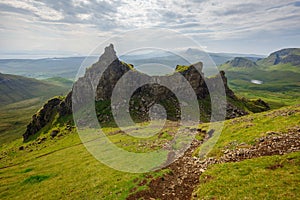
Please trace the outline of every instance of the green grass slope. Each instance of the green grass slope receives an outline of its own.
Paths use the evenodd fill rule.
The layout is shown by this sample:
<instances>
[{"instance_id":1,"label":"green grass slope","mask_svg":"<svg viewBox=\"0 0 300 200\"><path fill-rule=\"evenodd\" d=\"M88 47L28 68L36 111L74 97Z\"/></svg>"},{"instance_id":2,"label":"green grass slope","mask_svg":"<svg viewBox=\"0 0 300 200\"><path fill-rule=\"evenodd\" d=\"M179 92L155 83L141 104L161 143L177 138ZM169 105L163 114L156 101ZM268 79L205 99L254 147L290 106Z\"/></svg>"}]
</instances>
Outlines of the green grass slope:
<instances>
[{"instance_id":1,"label":"green grass slope","mask_svg":"<svg viewBox=\"0 0 300 200\"><path fill-rule=\"evenodd\" d=\"M53 77L51 78L45 79L44 82L59 86L65 87L70 89L70 91L73 85L73 81L65 78L59 77Z\"/></svg>"},{"instance_id":2,"label":"green grass slope","mask_svg":"<svg viewBox=\"0 0 300 200\"><path fill-rule=\"evenodd\" d=\"M25 143L20 139L8 144L3 145L0 150L0 172L1 176L0 183L0 199L34 199L38 198L53 199L125 199L133 190L138 191L147 187L144 179L149 180L168 172L168 170L143 174L133 174L116 171L100 163L87 151L79 138L73 125L69 118L58 118L49 126L44 128L36 138L29 142ZM226 198L233 199L239 197L247 197L254 199L259 199L265 194L268 199L279 198L286 194L285 198L293 199L298 192L297 185L299 181L299 153L282 156L263 157L252 160L248 160L238 163L231 163L213 166L200 177L202 183L196 191L198 197ZM299 126L300 116L300 106L293 106L267 112L255 114L226 121L222 134L210 156L220 156L225 148L236 148L242 143L247 146L252 144L259 138L266 135L268 131L284 132L293 127ZM119 132L117 128L108 127L104 129L111 141L128 151L141 152L147 152L160 147L158 141L162 142L170 140L175 129L170 126L160 134L156 135L146 142L141 139L134 139ZM284 167L273 170L267 168L279 163ZM53 130L59 130L59 134L53 139L50 135ZM209 124L200 124L201 129L207 129Z\"/></svg>"},{"instance_id":3,"label":"green grass slope","mask_svg":"<svg viewBox=\"0 0 300 200\"><path fill-rule=\"evenodd\" d=\"M41 108L45 101L50 98L57 95L65 95L71 88L72 82L66 79L60 78L53 78L43 81L27 78L21 76L9 75L0 73L0 145L11 141L18 138L21 138L26 129L26 127L30 121L33 114L35 114L37 110Z\"/></svg>"},{"instance_id":4,"label":"green grass slope","mask_svg":"<svg viewBox=\"0 0 300 200\"><path fill-rule=\"evenodd\" d=\"M214 165L201 175L199 187L194 191L194 199L271 199L297 199L300 192L300 151L282 156L272 156L256 158L256 159L247 160L237 163L227 163Z\"/></svg>"},{"instance_id":5,"label":"green grass slope","mask_svg":"<svg viewBox=\"0 0 300 200\"><path fill-rule=\"evenodd\" d=\"M1 166L16 165L0 170L1 176L0 199L39 199L43 198L48 199L124 199L127 194L134 185L134 180L141 175L135 174L127 174L111 169L100 163L92 157L81 143L77 135L73 134L65 138L58 140L48 141L41 145L36 145L31 152L11 152L10 157L14 158L5 165L2 160Z\"/></svg>"},{"instance_id":6,"label":"green grass slope","mask_svg":"<svg viewBox=\"0 0 300 200\"><path fill-rule=\"evenodd\" d=\"M200 184L194 191L194 199L297 199L299 193L300 175L300 152L286 154L282 156L269 156L252 159L234 163L227 163L212 165L200 176ZM246 116L226 121L219 139L208 156L217 157L221 157L226 149L248 148L257 142L259 138L266 136L271 132L279 134L286 133L295 128L300 128L300 104L266 112L253 114ZM204 130L208 130L209 124L203 124L198 127ZM196 156L198 151L204 147L200 147L195 153Z\"/></svg>"},{"instance_id":7,"label":"green grass slope","mask_svg":"<svg viewBox=\"0 0 300 200\"><path fill-rule=\"evenodd\" d=\"M208 156L218 157L222 156L224 151L228 148L233 149L241 147L247 147L256 143L258 139L262 137L267 136L269 132L282 133L286 133L291 129L296 127L300 128L300 104L295 106L290 106L270 111L259 113L252 114L245 116L225 121L222 132L217 142L211 151ZM209 123L204 124L200 124L198 128L208 131Z\"/></svg>"},{"instance_id":8,"label":"green grass slope","mask_svg":"<svg viewBox=\"0 0 300 200\"><path fill-rule=\"evenodd\" d=\"M26 127L29 123L31 119L31 117L44 103L45 99L43 98L32 98L34 99L29 99L15 103L9 104L10 105L5 105L0 107L0 146L6 143L8 143L16 139L21 138L26 129Z\"/></svg>"},{"instance_id":9,"label":"green grass slope","mask_svg":"<svg viewBox=\"0 0 300 200\"><path fill-rule=\"evenodd\" d=\"M70 122L68 118L59 118L50 126L45 128L35 140L24 144L21 139L2 146L0 156L0 172L1 176L0 183L0 199L35 199L39 198L54 199L125 199L134 187L136 192L145 188L146 183L140 182L149 176L149 181L167 172L167 170L142 174L136 174L120 172L110 168L96 160L86 149L79 138L71 122L68 129L65 124ZM119 128L104 128L111 141L128 151L141 152L152 150L157 143L152 142L170 140L169 134L164 132L150 139L148 144L138 139L133 140L130 137L118 132ZM59 131L58 137L53 138L49 135L54 129ZM172 131L171 126L168 131ZM19 150L21 146L24 150Z\"/></svg>"},{"instance_id":10,"label":"green grass slope","mask_svg":"<svg viewBox=\"0 0 300 200\"><path fill-rule=\"evenodd\" d=\"M27 78L20 76L5 74L0 74L0 105L5 105L28 99L39 97L49 98L56 95L63 95L70 89L61 83L61 85L53 84L49 82L40 81L35 79Z\"/></svg>"}]
</instances>

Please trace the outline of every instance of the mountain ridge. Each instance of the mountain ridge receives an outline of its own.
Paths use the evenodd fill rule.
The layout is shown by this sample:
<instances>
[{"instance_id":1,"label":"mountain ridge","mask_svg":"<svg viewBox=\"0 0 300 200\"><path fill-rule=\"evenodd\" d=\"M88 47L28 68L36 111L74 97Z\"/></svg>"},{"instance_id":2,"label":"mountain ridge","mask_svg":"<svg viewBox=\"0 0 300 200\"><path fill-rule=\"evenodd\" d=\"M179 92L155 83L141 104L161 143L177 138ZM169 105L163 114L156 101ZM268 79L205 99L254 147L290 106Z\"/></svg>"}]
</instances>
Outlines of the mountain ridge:
<instances>
[{"instance_id":1,"label":"mountain ridge","mask_svg":"<svg viewBox=\"0 0 300 200\"><path fill-rule=\"evenodd\" d=\"M286 48L274 52L272 53L266 58L259 61L258 60L258 64L265 65L274 65L291 63L293 65L300 65L300 48Z\"/></svg>"},{"instance_id":2,"label":"mountain ridge","mask_svg":"<svg viewBox=\"0 0 300 200\"><path fill-rule=\"evenodd\" d=\"M272 108L278 108L287 105L295 105L299 100L300 89L299 84L300 78L300 48L287 48L272 53L266 58L258 61L251 67L244 67L247 65L245 64L238 67L232 66L232 61L219 66L219 69L225 71L228 77L230 86L238 95L247 97L248 98L260 98L266 100L270 104Z\"/></svg>"},{"instance_id":3,"label":"mountain ridge","mask_svg":"<svg viewBox=\"0 0 300 200\"><path fill-rule=\"evenodd\" d=\"M229 65L232 67L243 67L248 68L255 67L257 66L256 62L254 62L249 59L242 57L236 57L232 60L225 63Z\"/></svg>"},{"instance_id":4,"label":"mountain ridge","mask_svg":"<svg viewBox=\"0 0 300 200\"><path fill-rule=\"evenodd\" d=\"M64 116L81 109L90 103L90 99L85 97L93 97L93 88L96 88L96 93L95 100L103 104L110 100L114 86L125 73L129 71L140 76L134 81L145 80L150 78L148 75L139 73L140 72L134 70L132 65L127 64L119 60L112 44L104 49L105 50L97 62L87 69L85 75L81 77L74 83L72 91L67 95L65 99L50 101L44 105L44 113L50 112L46 108L56 109L60 116ZM253 102L252 106L248 105L247 101L238 99L227 85L227 79L224 72L222 72L215 77L205 79L203 73L198 71L195 67L202 69L203 66L201 62L195 65L187 66L186 70L180 72L191 85L197 96L198 100L208 102L209 108L204 108L203 112L209 116L210 112L210 105L209 92L205 82L220 78L222 79L226 92L228 100L229 99L227 107L227 117L231 118L248 114L243 108L239 106L242 104L236 104L234 103L239 102L250 109L259 107L263 110L267 110L266 104L262 104L259 102ZM159 103L163 105L171 105L175 107L168 107L173 119L177 118L179 110L173 95L167 88L155 84L153 85L147 85L141 89L138 89L136 93L132 96L132 99L138 99L132 103L133 107L130 112L139 113L138 116L142 116L140 120L147 120L147 114L153 102ZM36 134L45 124L50 121L47 117L42 116L37 113L33 118L23 136L25 142L32 136ZM100 122L113 120L111 113L111 107L109 106L104 109L111 114L103 113L103 109L97 111ZM179 91L185 88L175 88L173 89ZM84 97L80 93L80 91L85 91ZM141 97L144 97L144 101L140 101ZM88 123L89 119L82 119ZM72 101L76 106L72 106ZM102 77L98 76L102 73ZM51 105L53 101L55 104Z\"/></svg>"},{"instance_id":5,"label":"mountain ridge","mask_svg":"<svg viewBox=\"0 0 300 200\"><path fill-rule=\"evenodd\" d=\"M294 66L296 66L300 65L300 48L286 48L270 53L270 55L265 58L262 58L255 61L245 57L236 57L232 59L221 65L220 65L222 70L222 66L229 65L225 68L232 67L256 67L264 68L275 65L286 64L290 64Z\"/></svg>"}]
</instances>

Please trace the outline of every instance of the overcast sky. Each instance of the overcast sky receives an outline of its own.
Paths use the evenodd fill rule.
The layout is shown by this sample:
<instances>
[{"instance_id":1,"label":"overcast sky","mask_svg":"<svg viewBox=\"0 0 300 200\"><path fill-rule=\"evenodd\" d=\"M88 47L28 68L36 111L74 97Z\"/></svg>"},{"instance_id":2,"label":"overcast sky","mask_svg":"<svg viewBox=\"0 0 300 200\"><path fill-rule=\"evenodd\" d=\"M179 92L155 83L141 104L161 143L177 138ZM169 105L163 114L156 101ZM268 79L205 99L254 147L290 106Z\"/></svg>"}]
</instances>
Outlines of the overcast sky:
<instances>
[{"instance_id":1,"label":"overcast sky","mask_svg":"<svg viewBox=\"0 0 300 200\"><path fill-rule=\"evenodd\" d=\"M287 47L300 47L300 1L282 0L243 0L239 1L223 0L150 0L146 1L140 0L95 0L91 1L85 0L0 0L0 41L1 49L0 54L12 54L16 53L25 54L68 55L86 55L100 43L112 36L129 30L154 27L171 29L193 38L206 50L212 52L228 52L243 53L268 54L272 51Z\"/></svg>"}]
</instances>

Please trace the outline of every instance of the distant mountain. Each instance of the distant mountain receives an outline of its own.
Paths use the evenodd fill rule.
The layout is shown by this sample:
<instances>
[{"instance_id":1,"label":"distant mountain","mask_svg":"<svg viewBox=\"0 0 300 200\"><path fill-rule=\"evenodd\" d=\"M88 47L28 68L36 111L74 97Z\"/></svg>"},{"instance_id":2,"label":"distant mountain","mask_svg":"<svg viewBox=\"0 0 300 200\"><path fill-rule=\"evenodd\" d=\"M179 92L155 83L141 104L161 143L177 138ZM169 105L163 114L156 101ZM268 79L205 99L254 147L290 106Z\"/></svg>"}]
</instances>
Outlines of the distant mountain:
<instances>
[{"instance_id":1,"label":"distant mountain","mask_svg":"<svg viewBox=\"0 0 300 200\"><path fill-rule=\"evenodd\" d=\"M215 66L218 66L237 57L244 57L254 62L265 57L266 56L251 54L242 54L220 53L211 53L203 51L199 49L191 48L187 48L189 49L173 53L169 52L163 52L159 53L155 52L148 52L140 54L134 54L124 55L119 58L127 63L130 63L134 65L136 69L145 72L145 71L149 74L155 74L159 73L170 74L170 71L174 71L177 65L190 65L197 62L201 61L203 64L203 71L206 76L211 76L216 74L216 70ZM154 63L166 66L170 69L168 70L164 70L160 67L154 66ZM148 63L151 66L144 66Z\"/></svg>"},{"instance_id":2,"label":"distant mountain","mask_svg":"<svg viewBox=\"0 0 300 200\"><path fill-rule=\"evenodd\" d=\"M300 93L300 48L291 48L289 49L284 49L271 53L267 58L261 59L256 62L252 62L251 60L244 58L234 58L233 60L229 61L224 64L219 66L219 69L225 71L227 75L230 87L238 94L250 98L259 97L270 102L273 107L277 107L299 103Z\"/></svg>"},{"instance_id":3,"label":"distant mountain","mask_svg":"<svg viewBox=\"0 0 300 200\"><path fill-rule=\"evenodd\" d=\"M78 70L82 63L86 58L84 57L69 57L67 58L55 58L33 59L4 59L0 60L0 72L7 74L13 74L27 77L32 78L41 79L45 79L55 77L61 77L74 80ZM90 63L90 64L94 63L97 59L97 57L88 57L86 63Z\"/></svg>"},{"instance_id":4,"label":"distant mountain","mask_svg":"<svg viewBox=\"0 0 300 200\"><path fill-rule=\"evenodd\" d=\"M86 67L90 66L97 61L98 57L94 56L90 56L85 61L86 57L75 57L55 58L33 59L0 59L0 73L12 74L39 79L46 79L56 77L60 77L72 80L74 79L83 61L86 63ZM218 53L208 53L197 49L189 48L189 49L176 53L161 51L147 51L139 53L134 53L120 56L120 59L128 63L133 64L138 70L138 66L149 63L159 63L174 69L178 64L183 65L188 65L197 62L202 61L206 67L210 67L212 64L211 60L217 65L222 64L236 57L245 57L253 61L260 59L265 57L260 55L244 54ZM188 63L186 59L177 55L178 54L187 57L191 63Z\"/></svg>"},{"instance_id":5,"label":"distant mountain","mask_svg":"<svg viewBox=\"0 0 300 200\"><path fill-rule=\"evenodd\" d=\"M249 59L242 57L237 57L232 60L228 61L223 65L227 65L227 67L234 67L232 68L241 67L248 68L252 67L256 67L257 65L256 63Z\"/></svg>"},{"instance_id":6,"label":"distant mountain","mask_svg":"<svg viewBox=\"0 0 300 200\"><path fill-rule=\"evenodd\" d=\"M300 61L300 48L289 48L287 49L283 49L272 53L267 57L262 59L258 59L256 62L248 58L244 57L236 57L226 62L218 67L221 69L225 69L230 70L230 68L234 68L239 67L243 68L256 67L262 70L273 71L275 70L280 71L289 71L298 72L300 73Z\"/></svg>"},{"instance_id":7,"label":"distant mountain","mask_svg":"<svg viewBox=\"0 0 300 200\"><path fill-rule=\"evenodd\" d=\"M219 53L205 52L198 49L188 48L185 52L186 55L195 56L203 54L208 54L215 63L216 65L220 65L226 62L235 58L236 57L241 57L246 58L254 62L265 57L264 55L248 54L229 53Z\"/></svg>"},{"instance_id":8,"label":"distant mountain","mask_svg":"<svg viewBox=\"0 0 300 200\"><path fill-rule=\"evenodd\" d=\"M300 65L300 48L286 48L288 49L283 49L270 54L268 57L257 62L261 65L270 65L287 64L296 65Z\"/></svg>"},{"instance_id":9,"label":"distant mountain","mask_svg":"<svg viewBox=\"0 0 300 200\"><path fill-rule=\"evenodd\" d=\"M63 95L71 88L66 85L62 83L59 85L54 83L50 81L40 81L35 79L14 75L4 74L0 73L0 105L4 105L24 100L38 97L43 98L49 98L58 95Z\"/></svg>"}]
</instances>

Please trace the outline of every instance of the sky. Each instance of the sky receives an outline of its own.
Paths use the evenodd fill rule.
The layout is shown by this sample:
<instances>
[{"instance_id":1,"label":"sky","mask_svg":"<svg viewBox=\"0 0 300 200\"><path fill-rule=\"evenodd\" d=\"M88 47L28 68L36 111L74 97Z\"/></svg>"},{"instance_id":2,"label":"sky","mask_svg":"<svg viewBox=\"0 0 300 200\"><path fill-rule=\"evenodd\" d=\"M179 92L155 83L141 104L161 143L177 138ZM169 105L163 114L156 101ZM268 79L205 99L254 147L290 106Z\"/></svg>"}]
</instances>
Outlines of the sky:
<instances>
[{"instance_id":1,"label":"sky","mask_svg":"<svg viewBox=\"0 0 300 200\"><path fill-rule=\"evenodd\" d=\"M25 54L33 57L37 55L50 56L72 56L87 55L100 43L113 36L120 35L127 31L149 28L162 28L175 31L198 42L205 51L214 52L248 53L266 55L281 48L300 47L300 1L283 0L245 0L241 1L221 0L150 0L146 1L140 0L59 0L0 0L0 58L10 55L17 57ZM188 47L183 45L183 49Z\"/></svg>"}]
</instances>

